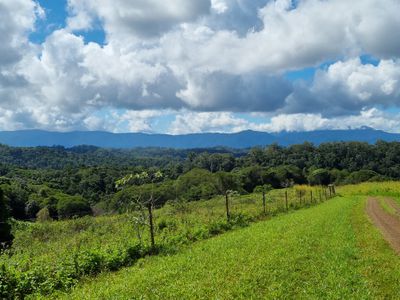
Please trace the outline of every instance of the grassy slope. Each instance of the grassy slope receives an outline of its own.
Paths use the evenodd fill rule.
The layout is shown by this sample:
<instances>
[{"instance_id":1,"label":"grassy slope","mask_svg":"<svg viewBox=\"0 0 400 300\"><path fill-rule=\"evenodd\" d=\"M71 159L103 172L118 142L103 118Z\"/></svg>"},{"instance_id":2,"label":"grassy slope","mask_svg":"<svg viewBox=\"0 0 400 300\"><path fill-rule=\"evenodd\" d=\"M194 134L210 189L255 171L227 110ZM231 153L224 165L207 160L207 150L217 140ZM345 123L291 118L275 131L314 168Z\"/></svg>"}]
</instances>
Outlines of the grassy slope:
<instances>
[{"instance_id":1,"label":"grassy slope","mask_svg":"<svg viewBox=\"0 0 400 300\"><path fill-rule=\"evenodd\" d=\"M114 216L88 217L72 220L44 223L22 223L14 232L15 238L12 251L14 255L11 257L0 255L0 263L17 266L17 269L27 270L34 266L40 268L50 265L61 265L66 261L70 261L72 256L80 251L97 251L101 253L113 252L126 249L132 245L136 245L138 241L130 215L115 215ZM190 238L211 225L225 220L225 201L223 197L217 197L210 200L187 203L183 212L169 205L155 211L156 239L157 244L175 243L180 238L184 243L191 242ZM231 213L236 214L241 213L254 219L265 218L262 214L261 194L251 194L230 199ZM284 210L284 190L274 190L267 195L268 212L274 213L279 209ZM149 244L147 227L143 234L144 242ZM163 222L167 225L164 229L160 230L158 225ZM292 194L288 204L292 204L296 200Z\"/></svg>"},{"instance_id":2,"label":"grassy slope","mask_svg":"<svg viewBox=\"0 0 400 300\"><path fill-rule=\"evenodd\" d=\"M398 291L400 274L400 260L382 239L378 231L373 228L364 213L362 198L337 198L319 206L289 214L214 238L210 240L199 242L176 255L168 257L153 257L145 259L135 266L116 273L108 273L80 285L70 294L60 296L68 299L129 299L178 299L222 299L241 298L245 299L274 298L331 298L367 298L393 296Z\"/></svg>"},{"instance_id":3,"label":"grassy slope","mask_svg":"<svg viewBox=\"0 0 400 300\"><path fill-rule=\"evenodd\" d=\"M132 221L133 215L115 215L117 216L88 217L64 221L41 223L32 223L18 222L14 224L15 239L10 254L0 255L0 296L12 293L20 297L32 293L38 293L49 294L56 289L65 290L74 285L85 275L96 275L99 271L116 270L130 265L145 251L147 247L137 247L138 242ZM219 197L206 201L191 202L184 205L167 205L155 211L156 244L162 249L162 253L174 253L182 247L195 241L202 240L234 228L245 226L250 221L257 221L285 212L285 190L273 190L267 194L268 217L262 213L262 194L252 194L231 198L230 205L233 216L230 223L226 223L225 202L224 197ZM302 201L296 196L296 189L288 189L288 202L290 209L298 209L302 206L308 206L311 200L309 187L297 187L308 191L307 197L303 197ZM313 192L314 198L312 206L316 204L319 188L315 187ZM144 245L149 244L147 229L144 225Z\"/></svg>"}]
</instances>

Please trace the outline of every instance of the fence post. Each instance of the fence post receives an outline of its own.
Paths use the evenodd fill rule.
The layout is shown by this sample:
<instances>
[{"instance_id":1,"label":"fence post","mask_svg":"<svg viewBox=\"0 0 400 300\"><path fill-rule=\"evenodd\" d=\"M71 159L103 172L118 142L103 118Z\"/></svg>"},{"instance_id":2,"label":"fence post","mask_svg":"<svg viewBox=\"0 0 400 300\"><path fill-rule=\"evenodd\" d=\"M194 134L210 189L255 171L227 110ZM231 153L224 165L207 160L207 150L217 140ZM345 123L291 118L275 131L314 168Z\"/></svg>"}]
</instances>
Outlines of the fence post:
<instances>
[{"instance_id":1,"label":"fence post","mask_svg":"<svg viewBox=\"0 0 400 300\"><path fill-rule=\"evenodd\" d=\"M148 205L149 221L150 232L151 244L151 251L154 251L155 249L155 245L154 230L153 215L153 211L152 204L151 201Z\"/></svg>"},{"instance_id":2,"label":"fence post","mask_svg":"<svg viewBox=\"0 0 400 300\"><path fill-rule=\"evenodd\" d=\"M313 192L311 189L310 194L311 203L309 204L313 204Z\"/></svg>"},{"instance_id":3,"label":"fence post","mask_svg":"<svg viewBox=\"0 0 400 300\"><path fill-rule=\"evenodd\" d=\"M289 210L288 203L288 193L286 189L285 191L285 196L286 210L287 212Z\"/></svg>"},{"instance_id":4,"label":"fence post","mask_svg":"<svg viewBox=\"0 0 400 300\"><path fill-rule=\"evenodd\" d=\"M266 213L266 201L265 190L263 190L263 196L262 194L263 200L262 198L263 204L263 211L265 215Z\"/></svg>"},{"instance_id":5,"label":"fence post","mask_svg":"<svg viewBox=\"0 0 400 300\"><path fill-rule=\"evenodd\" d=\"M227 190L225 193L225 199L226 211L227 219L228 223L230 221L230 217L229 202L229 193Z\"/></svg>"}]
</instances>

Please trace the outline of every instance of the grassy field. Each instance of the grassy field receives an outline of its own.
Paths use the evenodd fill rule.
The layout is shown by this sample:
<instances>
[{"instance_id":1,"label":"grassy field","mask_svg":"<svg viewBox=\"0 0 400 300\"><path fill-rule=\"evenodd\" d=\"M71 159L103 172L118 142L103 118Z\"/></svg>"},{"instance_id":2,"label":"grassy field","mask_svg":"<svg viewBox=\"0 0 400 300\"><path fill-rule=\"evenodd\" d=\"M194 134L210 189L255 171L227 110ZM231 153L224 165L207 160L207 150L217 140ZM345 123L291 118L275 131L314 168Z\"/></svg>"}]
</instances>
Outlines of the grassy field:
<instances>
[{"instance_id":1,"label":"grassy field","mask_svg":"<svg viewBox=\"0 0 400 300\"><path fill-rule=\"evenodd\" d=\"M67 299L233 299L390 299L396 298L400 285L400 258L389 247L380 234L371 224L364 212L365 197L347 196L334 199L319 206L302 210L266 221L204 241L199 242L178 254L165 257L154 257L143 259L135 266L116 273L107 273L94 280L88 279L68 294L57 296Z\"/></svg>"},{"instance_id":2,"label":"grassy field","mask_svg":"<svg viewBox=\"0 0 400 300\"><path fill-rule=\"evenodd\" d=\"M85 218L67 221L34 224L18 223L15 227L16 240L10 253L0 256L0 291L6 296L11 286L14 297L49 295L54 299L54 291L62 291L57 296L66 298L135 299L212 298L216 299L243 298L361 298L391 298L400 285L399 279L400 261L365 215L364 206L367 195L391 196L398 201L400 193L400 184L396 182L384 183L371 183L337 188L338 197L325 202L324 192L316 188L311 191L309 187L298 187L287 190L289 214L286 213L285 190L273 190L267 196L267 215L263 214L260 194L252 194L231 198L232 221L226 222L224 198L220 197L209 200L183 204L172 204L155 211L156 221L156 240L159 255L148 256L148 233L143 231L142 245L137 237L132 222L132 214ZM78 284L71 295L68 290ZM118 272L112 272L128 266L133 266Z\"/></svg>"},{"instance_id":3,"label":"grassy field","mask_svg":"<svg viewBox=\"0 0 400 300\"><path fill-rule=\"evenodd\" d=\"M140 242L134 224L135 214L95 217L87 217L74 220L42 223L14 223L15 240L11 251L0 256L0 297L12 293L16 298L35 293L48 294L56 290L66 290L74 285L84 276L95 275L103 271L113 271L134 264L136 260L149 254L149 237L146 226L139 226L142 237ZM267 194L267 214L263 214L262 195L256 194L238 196L230 198L230 206L232 217L230 221L226 221L225 202L223 196L206 201L172 204L167 205L155 211L156 238L157 250L160 254L170 254L193 242L206 239L230 230L247 226L253 222L269 218L286 212L285 192L288 192L288 207L290 211L318 204L323 198L318 188L299 187L295 189L281 190L273 190ZM305 193L301 198L296 195L299 188ZM314 196L311 201L311 190Z\"/></svg>"}]
</instances>

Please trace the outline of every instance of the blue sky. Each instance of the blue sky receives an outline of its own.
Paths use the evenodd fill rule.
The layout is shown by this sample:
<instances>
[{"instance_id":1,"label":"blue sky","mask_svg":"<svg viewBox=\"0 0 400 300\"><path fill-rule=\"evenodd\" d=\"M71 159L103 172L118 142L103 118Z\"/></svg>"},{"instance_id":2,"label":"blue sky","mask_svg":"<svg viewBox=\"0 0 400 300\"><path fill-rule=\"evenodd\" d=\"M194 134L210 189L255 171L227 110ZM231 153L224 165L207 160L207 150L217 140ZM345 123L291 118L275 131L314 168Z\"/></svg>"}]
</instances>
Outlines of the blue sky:
<instances>
[{"instance_id":1,"label":"blue sky","mask_svg":"<svg viewBox=\"0 0 400 300\"><path fill-rule=\"evenodd\" d=\"M158 1L98 0L1 0L0 19L3 23L0 29L4 41L0 53L0 131L33 128L62 131L79 130L102 130L118 132L132 131L176 134L196 132L234 132L248 129L272 132L367 127L400 133L399 103L400 99L400 21L396 12L400 11L400 3L396 0L350 2L343 0L274 0L202 0L190 2L183 0Z\"/></svg>"}]
</instances>

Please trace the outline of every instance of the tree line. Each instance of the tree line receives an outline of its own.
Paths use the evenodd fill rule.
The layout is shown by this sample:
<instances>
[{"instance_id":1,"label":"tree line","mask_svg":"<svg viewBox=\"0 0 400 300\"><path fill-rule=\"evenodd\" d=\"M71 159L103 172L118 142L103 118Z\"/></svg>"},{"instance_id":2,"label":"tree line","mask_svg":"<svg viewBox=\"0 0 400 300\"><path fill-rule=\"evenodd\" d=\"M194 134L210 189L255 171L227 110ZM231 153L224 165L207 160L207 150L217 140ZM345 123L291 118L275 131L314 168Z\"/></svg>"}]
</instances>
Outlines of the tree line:
<instances>
[{"instance_id":1,"label":"tree line","mask_svg":"<svg viewBox=\"0 0 400 300\"><path fill-rule=\"evenodd\" d=\"M220 148L183 150L148 148L125 150L104 149L87 146L76 147L68 149L60 147L16 148L0 145L0 187L4 193L4 200L8 213L15 219L34 219L39 216L44 219L59 219L95 213L124 211L132 198L151 193L157 196L157 205L162 205L168 201L180 199L191 201L210 198L224 193L220 183L222 179L227 182L225 192L229 190L241 193L250 193L266 185L276 189L296 184L327 185L331 183L340 184L387 180L400 178L400 142L379 142L373 145L359 142L344 142L328 143L317 146L307 143L286 147L274 145L243 150L235 150ZM119 190L116 185L117 181L131 174L154 174L159 171L163 174L162 180L150 184L139 180L123 190Z\"/></svg>"}]
</instances>

